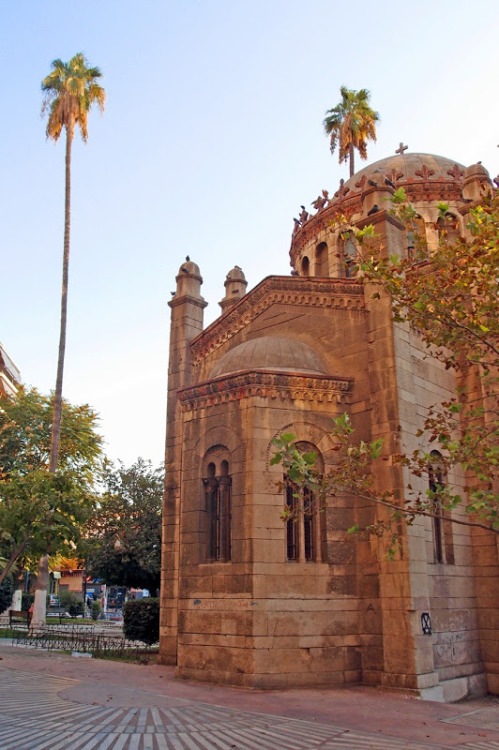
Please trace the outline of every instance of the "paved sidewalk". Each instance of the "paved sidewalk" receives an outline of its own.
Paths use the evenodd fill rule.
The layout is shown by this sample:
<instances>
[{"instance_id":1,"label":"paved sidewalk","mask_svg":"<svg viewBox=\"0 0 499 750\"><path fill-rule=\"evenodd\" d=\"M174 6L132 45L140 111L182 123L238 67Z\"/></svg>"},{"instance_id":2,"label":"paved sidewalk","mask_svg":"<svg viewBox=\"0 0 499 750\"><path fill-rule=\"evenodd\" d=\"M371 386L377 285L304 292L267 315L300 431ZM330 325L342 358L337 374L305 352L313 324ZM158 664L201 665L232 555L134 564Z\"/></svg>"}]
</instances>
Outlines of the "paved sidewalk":
<instances>
[{"instance_id":1,"label":"paved sidewalk","mask_svg":"<svg viewBox=\"0 0 499 750\"><path fill-rule=\"evenodd\" d=\"M441 750L451 748L463 750L499 750L499 701L493 698L473 700L453 705L430 703L409 696L364 687L324 689L292 689L285 691L248 691L175 680L172 669L155 665L145 666L75 657L25 648L15 648L0 639L0 750Z\"/></svg>"}]
</instances>

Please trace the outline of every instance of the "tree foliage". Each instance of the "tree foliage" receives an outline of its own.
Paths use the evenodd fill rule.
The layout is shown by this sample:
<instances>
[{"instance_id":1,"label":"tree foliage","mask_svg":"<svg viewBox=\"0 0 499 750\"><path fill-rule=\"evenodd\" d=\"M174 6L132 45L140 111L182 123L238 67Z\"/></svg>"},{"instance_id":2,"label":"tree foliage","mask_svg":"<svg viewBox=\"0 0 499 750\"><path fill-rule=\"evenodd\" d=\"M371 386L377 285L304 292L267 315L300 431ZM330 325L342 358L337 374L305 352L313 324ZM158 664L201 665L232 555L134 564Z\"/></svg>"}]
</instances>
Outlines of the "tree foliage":
<instances>
[{"instance_id":1,"label":"tree foliage","mask_svg":"<svg viewBox=\"0 0 499 750\"><path fill-rule=\"evenodd\" d=\"M427 448L393 457L419 481L407 483L403 504L389 489L383 492L376 489L374 479L377 463L384 460L382 442L357 442L348 415L333 420L332 433L336 454L334 465L326 476L319 477L314 461L298 455L294 436L282 435L274 443L275 453L271 463L282 463L295 492L301 494L306 486L324 496L348 492L385 506L389 511L389 521L378 522L369 530L382 534L394 519L402 517L410 524L418 516L439 517L443 514L455 523L480 527L499 533L498 463L499 459L499 405L498 401L499 321L497 306L499 287L499 197L485 196L481 204L470 209L467 236L450 239L442 235L437 249L429 255L424 238L418 237L412 258L386 257L371 225L356 234L359 247L359 269L366 284L366 292L377 298L386 293L391 297L394 321L409 325L421 338L428 356L436 358L455 373L457 386L455 397L436 403L428 409L418 434ZM461 467L465 477L464 494L460 495L450 484L431 482L433 448L437 448L443 476L456 467ZM412 232L416 211L407 201L403 189L398 189L393 198L393 212ZM445 218L449 206L440 204L440 215ZM448 515L459 506L464 513Z\"/></svg>"},{"instance_id":2,"label":"tree foliage","mask_svg":"<svg viewBox=\"0 0 499 750\"><path fill-rule=\"evenodd\" d=\"M380 119L379 114L372 109L369 105L370 92L364 88L358 91L349 90L343 85L340 89L342 99L340 103L326 112L326 116L323 122L325 132L330 138L330 149L332 154L338 146L340 164L350 159L350 176L354 175L354 149L358 149L361 159L367 159L367 140L376 141L376 123Z\"/></svg>"},{"instance_id":3,"label":"tree foliage","mask_svg":"<svg viewBox=\"0 0 499 750\"><path fill-rule=\"evenodd\" d=\"M118 468L108 466L105 479L106 489L99 502L99 506L88 528L86 544L87 571L107 584L147 588L153 591L159 588L161 565L161 517L163 486L163 469L153 469L151 462L140 459L128 469L121 463Z\"/></svg>"},{"instance_id":4,"label":"tree foliage","mask_svg":"<svg viewBox=\"0 0 499 750\"><path fill-rule=\"evenodd\" d=\"M11 577L9 576L3 580L3 581L0 585L0 615L11 605L13 597L14 589L14 583Z\"/></svg>"},{"instance_id":5,"label":"tree foliage","mask_svg":"<svg viewBox=\"0 0 499 750\"><path fill-rule=\"evenodd\" d=\"M59 59L52 61L52 70L43 80L41 85L44 96L42 107L42 114L48 111L48 118L46 132L48 138L57 141L65 128L72 139L75 127L79 127L82 139L86 142L88 138L88 131L87 124L89 111L95 102L103 112L106 95L105 91L98 81L103 75L98 67L90 67L86 58L82 53L78 53L66 63Z\"/></svg>"},{"instance_id":6,"label":"tree foliage","mask_svg":"<svg viewBox=\"0 0 499 750\"><path fill-rule=\"evenodd\" d=\"M70 551L80 538L82 526L96 505L96 484L101 467L101 438L97 433L97 416L88 405L74 406L63 400L59 465L55 473L49 472L50 442L53 402L52 397L42 395L37 390L20 387L15 399L5 397L0 400L0 554L6 559L6 565L0 573L0 583L21 556L39 557L48 549L53 553Z\"/></svg>"}]
</instances>

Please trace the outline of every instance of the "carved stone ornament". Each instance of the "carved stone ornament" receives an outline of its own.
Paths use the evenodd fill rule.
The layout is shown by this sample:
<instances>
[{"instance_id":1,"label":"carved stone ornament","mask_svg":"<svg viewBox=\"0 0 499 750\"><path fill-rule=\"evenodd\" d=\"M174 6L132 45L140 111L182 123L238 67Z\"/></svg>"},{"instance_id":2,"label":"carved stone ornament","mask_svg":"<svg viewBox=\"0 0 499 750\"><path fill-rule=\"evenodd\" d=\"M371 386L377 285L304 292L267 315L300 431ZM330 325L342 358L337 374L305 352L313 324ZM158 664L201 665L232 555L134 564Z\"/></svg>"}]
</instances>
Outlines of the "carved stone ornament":
<instances>
[{"instance_id":1,"label":"carved stone ornament","mask_svg":"<svg viewBox=\"0 0 499 750\"><path fill-rule=\"evenodd\" d=\"M454 164L453 168L451 170L447 170L447 175L448 175L458 182L462 181L462 179L464 175L464 171L459 168L458 164Z\"/></svg>"},{"instance_id":2,"label":"carved stone ornament","mask_svg":"<svg viewBox=\"0 0 499 750\"><path fill-rule=\"evenodd\" d=\"M422 170L417 170L415 171L415 175L422 178L425 182L429 181L430 177L434 175L436 171L431 169L425 164L424 163L421 169Z\"/></svg>"},{"instance_id":3,"label":"carved stone ornament","mask_svg":"<svg viewBox=\"0 0 499 750\"><path fill-rule=\"evenodd\" d=\"M221 377L178 391L178 397L184 411L206 408L253 397L258 397L270 400L311 402L342 405L353 388L353 378L342 378L326 376L317 376L248 370L244 372Z\"/></svg>"}]
</instances>

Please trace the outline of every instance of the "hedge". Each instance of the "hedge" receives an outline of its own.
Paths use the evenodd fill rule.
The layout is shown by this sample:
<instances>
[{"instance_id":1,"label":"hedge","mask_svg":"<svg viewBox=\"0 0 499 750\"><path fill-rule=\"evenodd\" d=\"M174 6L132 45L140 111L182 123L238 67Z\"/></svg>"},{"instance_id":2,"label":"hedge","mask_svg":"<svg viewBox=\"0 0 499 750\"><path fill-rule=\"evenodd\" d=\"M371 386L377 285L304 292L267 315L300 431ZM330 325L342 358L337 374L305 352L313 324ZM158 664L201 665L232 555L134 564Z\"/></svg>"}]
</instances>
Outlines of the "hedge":
<instances>
[{"instance_id":1,"label":"hedge","mask_svg":"<svg viewBox=\"0 0 499 750\"><path fill-rule=\"evenodd\" d=\"M130 600L125 603L123 610L123 629L125 637L130 640L136 640L141 641L148 645L156 644L159 640L159 599L155 598L146 598L137 600Z\"/></svg>"}]
</instances>

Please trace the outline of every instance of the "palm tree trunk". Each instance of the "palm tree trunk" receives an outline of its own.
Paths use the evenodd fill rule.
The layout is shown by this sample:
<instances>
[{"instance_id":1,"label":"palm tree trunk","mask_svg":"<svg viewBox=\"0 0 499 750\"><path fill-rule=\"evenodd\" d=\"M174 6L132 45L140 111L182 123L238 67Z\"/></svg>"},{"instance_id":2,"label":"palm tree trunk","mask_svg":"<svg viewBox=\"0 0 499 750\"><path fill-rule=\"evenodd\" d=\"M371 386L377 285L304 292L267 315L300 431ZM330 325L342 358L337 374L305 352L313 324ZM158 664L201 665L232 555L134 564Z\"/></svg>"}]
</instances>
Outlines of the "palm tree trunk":
<instances>
[{"instance_id":1,"label":"palm tree trunk","mask_svg":"<svg viewBox=\"0 0 499 750\"><path fill-rule=\"evenodd\" d=\"M69 271L70 241L71 195L71 151L74 128L68 127L66 133L65 176L65 211L64 234L63 269L61 302L60 334L56 383L54 398L49 467L49 471L54 473L57 467L59 451L62 409L62 393L66 340L67 316L67 306Z\"/></svg>"},{"instance_id":2,"label":"palm tree trunk","mask_svg":"<svg viewBox=\"0 0 499 750\"><path fill-rule=\"evenodd\" d=\"M62 412L62 391L66 341L68 285L69 275L70 238L71 198L71 153L74 130L74 123L66 126L65 181L65 208L63 266L61 301L60 334L56 383L53 410L49 464L49 472L55 473L58 465ZM35 599L32 625L45 625L46 609L46 595L48 583L48 558L51 542L49 531L47 542L47 553L40 559L35 590Z\"/></svg>"},{"instance_id":3,"label":"palm tree trunk","mask_svg":"<svg viewBox=\"0 0 499 750\"><path fill-rule=\"evenodd\" d=\"M350 176L351 178L354 174L354 147L353 143L350 144L349 155Z\"/></svg>"}]
</instances>

